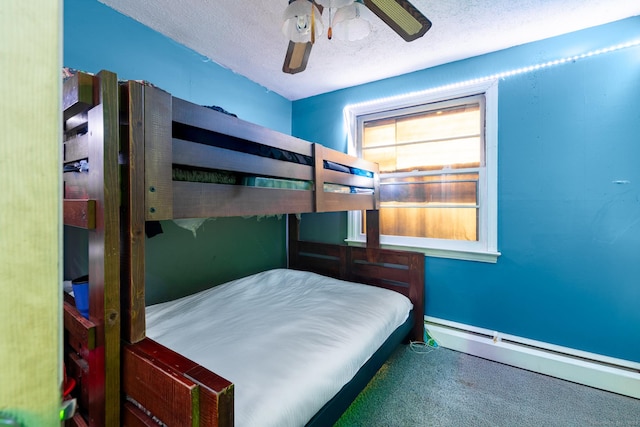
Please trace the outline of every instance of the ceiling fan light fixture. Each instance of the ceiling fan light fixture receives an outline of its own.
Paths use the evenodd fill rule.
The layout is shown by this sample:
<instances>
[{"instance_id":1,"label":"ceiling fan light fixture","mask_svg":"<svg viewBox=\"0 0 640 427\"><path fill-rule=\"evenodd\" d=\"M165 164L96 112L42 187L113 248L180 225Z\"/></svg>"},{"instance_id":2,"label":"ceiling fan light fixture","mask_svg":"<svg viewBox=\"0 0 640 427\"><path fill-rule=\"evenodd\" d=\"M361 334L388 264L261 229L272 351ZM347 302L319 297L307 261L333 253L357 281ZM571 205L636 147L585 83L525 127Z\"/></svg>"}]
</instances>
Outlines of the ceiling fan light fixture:
<instances>
[{"instance_id":1,"label":"ceiling fan light fixture","mask_svg":"<svg viewBox=\"0 0 640 427\"><path fill-rule=\"evenodd\" d=\"M341 8L336 11L333 20L333 33L335 37L341 40L354 41L365 38L371 31L371 22L364 16L368 11L360 1L356 1L349 5Z\"/></svg>"},{"instance_id":2,"label":"ceiling fan light fixture","mask_svg":"<svg viewBox=\"0 0 640 427\"><path fill-rule=\"evenodd\" d=\"M308 0L293 0L287 7L283 15L283 23L282 30L284 35L291 41L297 43L303 43L310 42L321 35L324 27L321 18L321 13L317 6L312 2ZM312 38L312 32L315 33Z\"/></svg>"},{"instance_id":3,"label":"ceiling fan light fixture","mask_svg":"<svg viewBox=\"0 0 640 427\"><path fill-rule=\"evenodd\" d=\"M351 5L356 0L315 0L315 3L319 4L325 8L336 9Z\"/></svg>"},{"instance_id":4,"label":"ceiling fan light fixture","mask_svg":"<svg viewBox=\"0 0 640 427\"><path fill-rule=\"evenodd\" d=\"M431 27L432 23L419 11L410 3L405 0L363 0L366 6L386 23L406 41L412 41L424 35Z\"/></svg>"}]
</instances>

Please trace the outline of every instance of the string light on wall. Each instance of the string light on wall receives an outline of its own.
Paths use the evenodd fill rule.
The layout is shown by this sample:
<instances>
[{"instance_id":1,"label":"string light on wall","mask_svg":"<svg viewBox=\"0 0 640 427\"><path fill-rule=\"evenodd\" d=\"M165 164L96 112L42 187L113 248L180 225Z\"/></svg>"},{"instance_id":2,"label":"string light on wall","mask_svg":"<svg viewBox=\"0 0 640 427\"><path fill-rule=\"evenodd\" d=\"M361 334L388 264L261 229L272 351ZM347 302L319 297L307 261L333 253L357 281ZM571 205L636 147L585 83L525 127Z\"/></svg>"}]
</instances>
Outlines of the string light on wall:
<instances>
[{"instance_id":1,"label":"string light on wall","mask_svg":"<svg viewBox=\"0 0 640 427\"><path fill-rule=\"evenodd\" d=\"M344 109L345 117L351 117L358 108L397 101L423 96L431 93L473 85L488 81L501 79L547 68L584 59L628 48L640 46L640 39L603 48L591 51L581 54L510 70L486 76L445 85L420 91L414 92L347 105Z\"/></svg>"}]
</instances>

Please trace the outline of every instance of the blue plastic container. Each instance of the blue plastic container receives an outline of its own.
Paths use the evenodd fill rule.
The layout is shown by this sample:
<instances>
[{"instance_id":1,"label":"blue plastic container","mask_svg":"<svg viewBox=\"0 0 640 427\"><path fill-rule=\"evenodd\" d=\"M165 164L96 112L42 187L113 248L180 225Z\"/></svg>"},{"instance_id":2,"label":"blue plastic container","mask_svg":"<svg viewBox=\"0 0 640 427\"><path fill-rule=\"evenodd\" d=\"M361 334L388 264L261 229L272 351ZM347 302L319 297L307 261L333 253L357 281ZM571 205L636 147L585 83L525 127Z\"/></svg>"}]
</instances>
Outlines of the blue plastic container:
<instances>
[{"instance_id":1,"label":"blue plastic container","mask_svg":"<svg viewBox=\"0 0 640 427\"><path fill-rule=\"evenodd\" d=\"M72 285L76 307L83 317L89 319L89 287L88 276L83 276L76 279L72 280Z\"/></svg>"}]
</instances>

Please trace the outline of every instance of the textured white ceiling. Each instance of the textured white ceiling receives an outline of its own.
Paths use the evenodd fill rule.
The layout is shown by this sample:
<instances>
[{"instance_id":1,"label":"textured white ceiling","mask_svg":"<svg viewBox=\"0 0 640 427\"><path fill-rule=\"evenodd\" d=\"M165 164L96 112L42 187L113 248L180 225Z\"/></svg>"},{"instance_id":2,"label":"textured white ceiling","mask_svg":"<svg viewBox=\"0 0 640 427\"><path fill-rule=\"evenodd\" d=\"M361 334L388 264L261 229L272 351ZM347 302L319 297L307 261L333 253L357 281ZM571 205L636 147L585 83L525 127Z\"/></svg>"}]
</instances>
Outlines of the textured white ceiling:
<instances>
[{"instance_id":1,"label":"textured white ceiling","mask_svg":"<svg viewBox=\"0 0 640 427\"><path fill-rule=\"evenodd\" d=\"M291 100L299 99L438 65L622 19L640 14L640 0L412 0L412 4L433 22L433 26L425 36L408 44L371 13L373 32L361 41L347 42L323 37L314 44L306 71L293 75L282 73L282 67L288 43L281 31L282 15L289 0L132 0L99 0L105 4L227 68Z\"/></svg>"}]
</instances>

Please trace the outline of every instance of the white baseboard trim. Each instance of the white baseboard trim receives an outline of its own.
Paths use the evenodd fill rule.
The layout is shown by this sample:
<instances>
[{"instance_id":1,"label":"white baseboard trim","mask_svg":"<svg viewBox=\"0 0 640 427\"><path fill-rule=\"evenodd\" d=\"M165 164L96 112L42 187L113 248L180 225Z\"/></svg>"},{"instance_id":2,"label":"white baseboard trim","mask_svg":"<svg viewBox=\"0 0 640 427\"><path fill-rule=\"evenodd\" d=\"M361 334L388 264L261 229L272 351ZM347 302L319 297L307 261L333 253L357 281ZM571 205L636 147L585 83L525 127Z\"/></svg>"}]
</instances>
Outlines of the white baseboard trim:
<instances>
[{"instance_id":1,"label":"white baseboard trim","mask_svg":"<svg viewBox=\"0 0 640 427\"><path fill-rule=\"evenodd\" d=\"M589 386L640 399L640 363L614 358L514 336L432 317L425 315L425 325L429 334L440 346L517 367Z\"/></svg>"}]
</instances>

